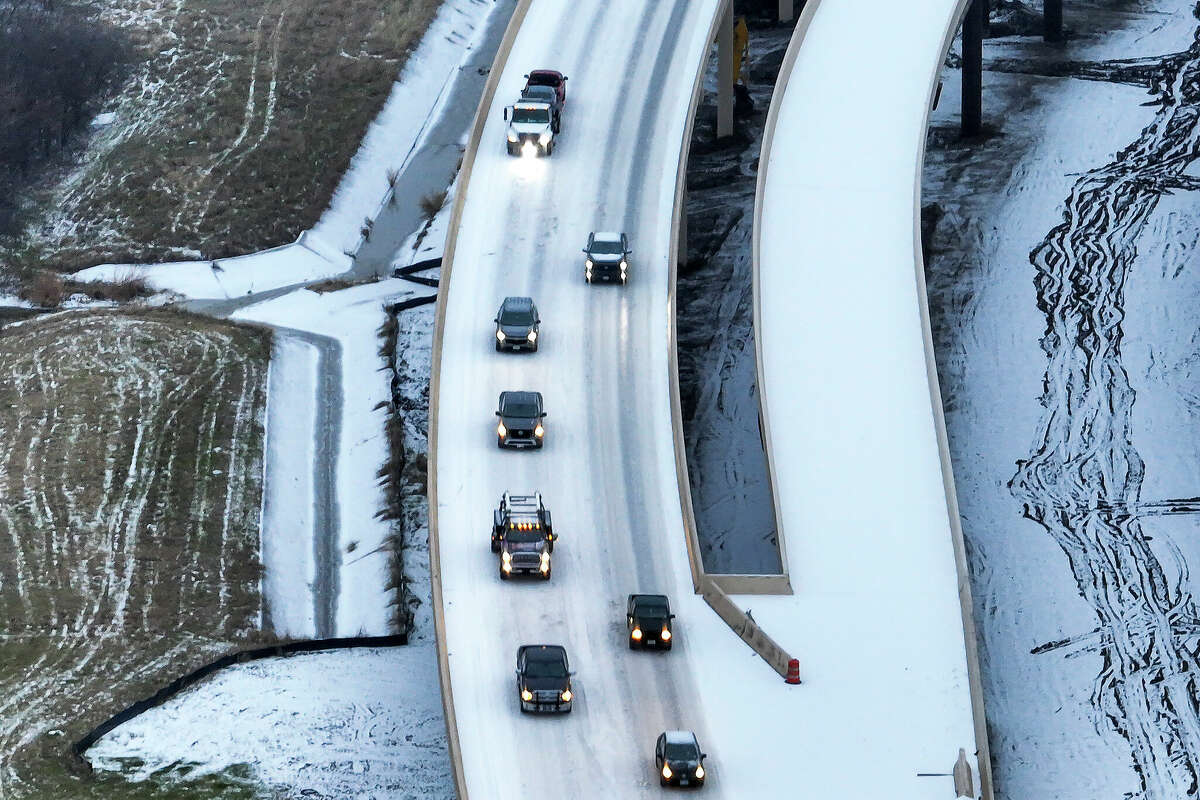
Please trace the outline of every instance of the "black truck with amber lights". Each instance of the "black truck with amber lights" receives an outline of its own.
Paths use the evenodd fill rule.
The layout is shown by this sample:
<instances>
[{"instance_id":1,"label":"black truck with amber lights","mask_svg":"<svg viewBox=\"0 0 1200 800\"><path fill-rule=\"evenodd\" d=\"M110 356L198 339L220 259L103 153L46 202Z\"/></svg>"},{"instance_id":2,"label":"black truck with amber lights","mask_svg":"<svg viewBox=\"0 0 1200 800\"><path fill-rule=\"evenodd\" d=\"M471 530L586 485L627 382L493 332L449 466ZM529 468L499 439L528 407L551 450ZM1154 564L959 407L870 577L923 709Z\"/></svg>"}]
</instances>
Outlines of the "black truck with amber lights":
<instances>
[{"instance_id":1,"label":"black truck with amber lights","mask_svg":"<svg viewBox=\"0 0 1200 800\"><path fill-rule=\"evenodd\" d=\"M568 713L572 710L573 695L570 670L565 648L558 645L539 644L519 646L517 657L516 680L519 705L521 712L542 711Z\"/></svg>"},{"instance_id":2,"label":"black truck with amber lights","mask_svg":"<svg viewBox=\"0 0 1200 800\"><path fill-rule=\"evenodd\" d=\"M675 616L671 613L667 596L654 594L629 594L627 602L627 624L629 635L628 641L630 649L637 649L652 646L663 649L671 649L673 642L673 635L671 621Z\"/></svg>"},{"instance_id":3,"label":"black truck with amber lights","mask_svg":"<svg viewBox=\"0 0 1200 800\"><path fill-rule=\"evenodd\" d=\"M556 536L553 532L551 515L539 493L520 495L505 492L494 512L491 540L492 552L499 554L499 576L506 581L513 573L526 573L538 575L548 581L552 572L551 556Z\"/></svg>"}]
</instances>

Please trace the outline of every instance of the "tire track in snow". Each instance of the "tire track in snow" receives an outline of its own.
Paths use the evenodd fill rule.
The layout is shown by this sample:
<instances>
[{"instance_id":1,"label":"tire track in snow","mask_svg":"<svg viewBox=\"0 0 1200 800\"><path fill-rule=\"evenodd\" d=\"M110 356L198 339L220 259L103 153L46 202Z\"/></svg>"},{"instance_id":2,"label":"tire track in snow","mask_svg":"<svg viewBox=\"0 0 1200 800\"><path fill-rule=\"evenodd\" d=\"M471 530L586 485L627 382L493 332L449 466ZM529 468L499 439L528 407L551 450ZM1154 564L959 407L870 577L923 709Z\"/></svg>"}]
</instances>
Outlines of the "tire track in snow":
<instances>
[{"instance_id":1,"label":"tire track in snow","mask_svg":"<svg viewBox=\"0 0 1200 800\"><path fill-rule=\"evenodd\" d=\"M1200 718L1196 671L1200 663L1200 613L1188 583L1189 570L1178 550L1168 544L1174 563L1163 566L1140 525L1139 506L1144 464L1132 441L1134 394L1122 360L1125 283L1137 257L1136 242L1163 193L1197 186L1184 172L1200 153L1200 30L1187 53L1164 56L1153 71L1140 62L1137 69L1157 77L1149 81L1159 111L1137 140L1118 153L1114 161L1080 176L1067 198L1063 219L1031 253L1038 305L1048 322L1040 344L1048 360L1042 395L1043 412L1030 457L1019 462L1009 488L1024 505L1024 515L1042 525L1066 553L1079 591L1097 615L1097 631L1068 641L1080 652L1093 652L1101 658L1091 697L1095 727L1102 736L1115 733L1127 744L1143 797L1164 800L1196 795L1200 773ZM1053 643L1033 650L1041 653L1067 644Z\"/></svg>"}]
</instances>

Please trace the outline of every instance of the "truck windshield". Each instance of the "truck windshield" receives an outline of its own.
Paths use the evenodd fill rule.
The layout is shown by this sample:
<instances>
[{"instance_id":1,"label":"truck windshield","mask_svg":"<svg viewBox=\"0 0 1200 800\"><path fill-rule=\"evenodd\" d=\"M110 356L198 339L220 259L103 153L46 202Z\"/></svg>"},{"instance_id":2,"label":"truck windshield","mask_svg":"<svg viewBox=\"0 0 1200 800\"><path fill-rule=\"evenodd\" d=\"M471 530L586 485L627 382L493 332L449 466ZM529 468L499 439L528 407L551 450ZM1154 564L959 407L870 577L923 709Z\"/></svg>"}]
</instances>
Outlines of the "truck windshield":
<instances>
[{"instance_id":1,"label":"truck windshield","mask_svg":"<svg viewBox=\"0 0 1200 800\"><path fill-rule=\"evenodd\" d=\"M529 659L526 663L526 667L525 671L526 677L533 679L560 678L566 678L568 673L564 664L560 661L541 660Z\"/></svg>"},{"instance_id":2,"label":"truck windshield","mask_svg":"<svg viewBox=\"0 0 1200 800\"><path fill-rule=\"evenodd\" d=\"M504 537L515 543L530 543L539 541L545 538L545 532L540 528L528 529L510 528Z\"/></svg>"},{"instance_id":3,"label":"truck windshield","mask_svg":"<svg viewBox=\"0 0 1200 800\"><path fill-rule=\"evenodd\" d=\"M548 124L550 121L550 113L548 109L540 108L522 108L518 107L513 109L512 118L513 123L518 124Z\"/></svg>"}]
</instances>

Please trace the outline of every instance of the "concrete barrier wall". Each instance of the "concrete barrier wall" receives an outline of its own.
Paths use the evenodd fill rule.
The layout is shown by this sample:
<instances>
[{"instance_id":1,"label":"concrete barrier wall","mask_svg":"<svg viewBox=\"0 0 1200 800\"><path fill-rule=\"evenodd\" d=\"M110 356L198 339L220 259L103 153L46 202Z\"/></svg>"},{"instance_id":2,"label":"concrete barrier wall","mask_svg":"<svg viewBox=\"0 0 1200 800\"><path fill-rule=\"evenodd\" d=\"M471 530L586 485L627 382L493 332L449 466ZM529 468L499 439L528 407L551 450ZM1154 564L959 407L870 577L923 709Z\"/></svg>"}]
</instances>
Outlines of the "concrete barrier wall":
<instances>
[{"instance_id":1,"label":"concrete barrier wall","mask_svg":"<svg viewBox=\"0 0 1200 800\"><path fill-rule=\"evenodd\" d=\"M990 753L969 573L948 444L929 315L920 227L920 181L914 187L913 218L916 276L931 406L935 422L947 509L957 574L957 584L965 646L982 800L993 800ZM768 456L768 473L771 484L775 484L775 465L767 406L764 400L766 389L762 368L760 309L759 274L762 200L779 109L804 38L822 0L808 0L798 22L784 60L768 114L759 164L752 241L752 256L754 320L761 422ZM971 0L960 0L944 34L939 58L928 80L929 87L923 127L927 130L942 65ZM917 174L921 175L924 159L923 139L917 154ZM783 541L782 520L776 499L777 534Z\"/></svg>"},{"instance_id":2,"label":"concrete barrier wall","mask_svg":"<svg viewBox=\"0 0 1200 800\"><path fill-rule=\"evenodd\" d=\"M500 79L518 33L533 0L519 0L497 52L469 134L449 221L442 264L433 342L430 391L428 455L429 546L433 615L437 640L438 669L452 770L457 796L462 800L468 800L447 655L445 648L445 623L440 568L440 554L438 533L437 456L438 405L443 334L445 322L446 302L454 260L457 238L470 179L489 111Z\"/></svg>"},{"instance_id":3,"label":"concrete barrier wall","mask_svg":"<svg viewBox=\"0 0 1200 800\"><path fill-rule=\"evenodd\" d=\"M710 581L701 593L704 600L730 628L766 662L773 669L782 676L786 677L791 656L762 630L752 618L735 605L716 582Z\"/></svg>"}]
</instances>

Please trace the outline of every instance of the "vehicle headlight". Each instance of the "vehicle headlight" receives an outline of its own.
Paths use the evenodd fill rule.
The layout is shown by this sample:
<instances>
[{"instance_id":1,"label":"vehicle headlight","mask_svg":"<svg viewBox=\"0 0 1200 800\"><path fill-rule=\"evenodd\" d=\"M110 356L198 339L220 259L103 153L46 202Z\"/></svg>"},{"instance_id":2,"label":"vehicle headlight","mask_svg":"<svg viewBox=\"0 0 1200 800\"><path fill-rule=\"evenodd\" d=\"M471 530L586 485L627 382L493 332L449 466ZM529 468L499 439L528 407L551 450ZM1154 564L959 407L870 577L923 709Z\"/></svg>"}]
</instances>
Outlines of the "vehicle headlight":
<instances>
[{"instance_id":1,"label":"vehicle headlight","mask_svg":"<svg viewBox=\"0 0 1200 800\"><path fill-rule=\"evenodd\" d=\"M669 779L672 777L673 773L668 764L664 763L662 771L662 774L665 779Z\"/></svg>"},{"instance_id":2,"label":"vehicle headlight","mask_svg":"<svg viewBox=\"0 0 1200 800\"><path fill-rule=\"evenodd\" d=\"M628 265L627 266L627 261L623 260L622 260L619 265L621 270L626 270Z\"/></svg>"},{"instance_id":3,"label":"vehicle headlight","mask_svg":"<svg viewBox=\"0 0 1200 800\"><path fill-rule=\"evenodd\" d=\"M523 701L528 702L532 701L534 695L527 689L523 689L521 693L521 697Z\"/></svg>"},{"instance_id":4,"label":"vehicle headlight","mask_svg":"<svg viewBox=\"0 0 1200 800\"><path fill-rule=\"evenodd\" d=\"M695 777L698 779L702 779L705 775L705 771L702 765L698 765L695 771Z\"/></svg>"},{"instance_id":5,"label":"vehicle headlight","mask_svg":"<svg viewBox=\"0 0 1200 800\"><path fill-rule=\"evenodd\" d=\"M543 437L544 433L544 428L540 423L535 427L534 432L535 436L539 438Z\"/></svg>"},{"instance_id":6,"label":"vehicle headlight","mask_svg":"<svg viewBox=\"0 0 1200 800\"><path fill-rule=\"evenodd\" d=\"M594 261L590 258L585 259L585 267L590 270L594 267Z\"/></svg>"},{"instance_id":7,"label":"vehicle headlight","mask_svg":"<svg viewBox=\"0 0 1200 800\"><path fill-rule=\"evenodd\" d=\"M507 563L511 561L511 553L506 551L501 553L501 557L503 562Z\"/></svg>"},{"instance_id":8,"label":"vehicle headlight","mask_svg":"<svg viewBox=\"0 0 1200 800\"><path fill-rule=\"evenodd\" d=\"M510 130L507 135L508 141L513 143L517 142L519 137L515 132Z\"/></svg>"},{"instance_id":9,"label":"vehicle headlight","mask_svg":"<svg viewBox=\"0 0 1200 800\"><path fill-rule=\"evenodd\" d=\"M539 139L539 143L544 146L549 143L552 135L550 130L546 130L540 134Z\"/></svg>"},{"instance_id":10,"label":"vehicle headlight","mask_svg":"<svg viewBox=\"0 0 1200 800\"><path fill-rule=\"evenodd\" d=\"M573 695L570 689L566 689L561 693L560 697L563 702L570 702L573 696Z\"/></svg>"},{"instance_id":11,"label":"vehicle headlight","mask_svg":"<svg viewBox=\"0 0 1200 800\"><path fill-rule=\"evenodd\" d=\"M532 330L528 335L528 342L532 343L536 342L538 335L536 330Z\"/></svg>"},{"instance_id":12,"label":"vehicle headlight","mask_svg":"<svg viewBox=\"0 0 1200 800\"><path fill-rule=\"evenodd\" d=\"M672 633L667 628L663 628L661 632L661 639L664 641L670 641Z\"/></svg>"},{"instance_id":13,"label":"vehicle headlight","mask_svg":"<svg viewBox=\"0 0 1200 800\"><path fill-rule=\"evenodd\" d=\"M506 334L501 330L497 330L496 335L497 340L502 343L507 340Z\"/></svg>"},{"instance_id":14,"label":"vehicle headlight","mask_svg":"<svg viewBox=\"0 0 1200 800\"><path fill-rule=\"evenodd\" d=\"M640 627L635 627L631 633L631 637L635 640L642 640L643 634Z\"/></svg>"},{"instance_id":15,"label":"vehicle headlight","mask_svg":"<svg viewBox=\"0 0 1200 800\"><path fill-rule=\"evenodd\" d=\"M548 552L541 552L541 560L542 564L549 564L551 557Z\"/></svg>"},{"instance_id":16,"label":"vehicle headlight","mask_svg":"<svg viewBox=\"0 0 1200 800\"><path fill-rule=\"evenodd\" d=\"M497 425L497 432L500 437L506 437L507 430L502 422Z\"/></svg>"}]
</instances>

